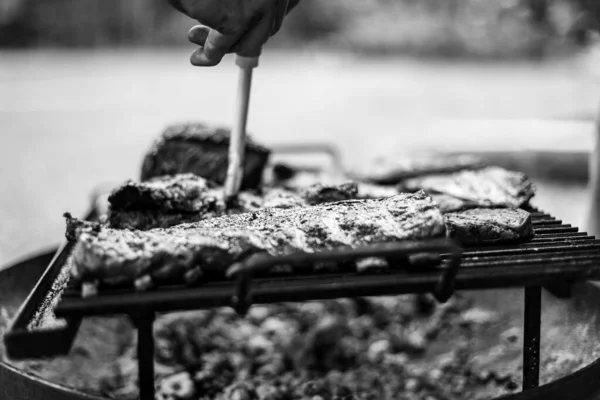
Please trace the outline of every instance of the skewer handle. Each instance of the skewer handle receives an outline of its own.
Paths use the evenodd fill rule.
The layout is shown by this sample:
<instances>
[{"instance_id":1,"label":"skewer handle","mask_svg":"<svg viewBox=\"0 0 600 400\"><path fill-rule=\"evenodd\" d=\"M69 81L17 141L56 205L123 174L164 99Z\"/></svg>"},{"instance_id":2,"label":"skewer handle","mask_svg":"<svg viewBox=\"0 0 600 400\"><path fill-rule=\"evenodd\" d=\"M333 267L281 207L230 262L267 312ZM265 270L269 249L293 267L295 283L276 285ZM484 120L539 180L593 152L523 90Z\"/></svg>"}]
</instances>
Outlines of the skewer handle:
<instances>
[{"instance_id":1,"label":"skewer handle","mask_svg":"<svg viewBox=\"0 0 600 400\"><path fill-rule=\"evenodd\" d=\"M244 174L243 170L245 154L246 130L248 116L249 102L252 78L252 71L258 64L258 57L248 57L236 56L236 63L240 68L237 99L234 124L230 139L229 152L228 167L225 185L225 196L227 200L234 199L239 192Z\"/></svg>"}]
</instances>

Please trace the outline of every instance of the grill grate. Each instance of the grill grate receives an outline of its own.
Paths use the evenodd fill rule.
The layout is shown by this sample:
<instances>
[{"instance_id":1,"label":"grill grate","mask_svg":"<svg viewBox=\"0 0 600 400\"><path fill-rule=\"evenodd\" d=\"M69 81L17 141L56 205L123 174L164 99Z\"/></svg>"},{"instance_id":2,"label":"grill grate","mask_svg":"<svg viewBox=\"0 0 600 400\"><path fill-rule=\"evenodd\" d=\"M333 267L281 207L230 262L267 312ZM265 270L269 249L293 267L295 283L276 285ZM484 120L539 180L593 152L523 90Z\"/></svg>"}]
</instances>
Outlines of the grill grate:
<instances>
[{"instance_id":1,"label":"grill grate","mask_svg":"<svg viewBox=\"0 0 600 400\"><path fill-rule=\"evenodd\" d=\"M81 298L81 288L75 284L67 286L54 310L57 316L65 319L70 328L61 332L49 330L48 332L28 331L22 327L49 292L71 249L68 244L55 259L17 317L15 324L5 337L8 350L21 357L50 347L64 350L70 347L81 318L95 315L128 314L136 325L138 333L139 375L140 395L142 400L154 399L153 342L153 323L155 314L159 312L232 306L242 313L253 303L293 302L347 297L391 295L432 292L441 302L450 297L454 289L460 290L525 287L525 310L523 390L536 388L539 383L539 356L541 293L542 286L560 297L569 295L569 283L600 278L600 241L545 213L530 209L536 237L525 243L468 247L461 249L448 240L399 243L367 248L315 254L299 254L281 257L255 256L234 270L238 282L222 279L207 283L199 288L168 285L145 293L137 293L131 288L100 288L98 295L88 298ZM386 259L391 267L387 273L362 275L343 267L338 273L301 273L290 276L264 276L259 273L275 265L327 261L345 262L370 256L378 256ZM408 264L408 255L423 252L440 254L440 263L437 267L416 269ZM61 342L53 347L51 341Z\"/></svg>"},{"instance_id":2,"label":"grill grate","mask_svg":"<svg viewBox=\"0 0 600 400\"><path fill-rule=\"evenodd\" d=\"M459 270L456 275L455 289L481 289L549 285L559 282L584 280L600 276L600 241L567 225L547 214L534 211L532 217L535 233L535 238L526 243L507 245L493 245L464 248ZM253 303L318 300L342 297L434 292L445 269L406 270L409 266L405 258L389 260L391 269L384 274L358 275L351 271L335 273L316 273L271 277L257 277L252 280ZM70 286L66 289L56 310L57 315L64 317L76 317L134 312L143 306L155 311L197 309L224 306L235 306L236 286L230 281L219 280L205 284L201 289L175 285L166 286L153 291L133 294L129 288L100 290L97 296L83 299L78 286ZM348 253L339 251L333 258L342 259ZM450 260L450 254L442 254L442 260ZM280 258L291 262L293 258Z\"/></svg>"}]
</instances>

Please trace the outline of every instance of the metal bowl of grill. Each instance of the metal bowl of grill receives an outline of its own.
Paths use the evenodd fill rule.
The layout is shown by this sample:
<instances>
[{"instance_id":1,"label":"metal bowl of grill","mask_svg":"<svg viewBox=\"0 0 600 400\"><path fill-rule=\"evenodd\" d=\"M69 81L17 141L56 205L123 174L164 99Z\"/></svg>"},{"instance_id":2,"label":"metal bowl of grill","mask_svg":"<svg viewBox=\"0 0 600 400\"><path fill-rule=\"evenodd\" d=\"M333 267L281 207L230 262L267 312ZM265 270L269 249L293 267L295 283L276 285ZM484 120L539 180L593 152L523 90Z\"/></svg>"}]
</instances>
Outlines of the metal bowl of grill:
<instances>
[{"instance_id":1,"label":"metal bowl of grill","mask_svg":"<svg viewBox=\"0 0 600 400\"><path fill-rule=\"evenodd\" d=\"M92 299L82 299L79 295L81 288L67 286L59 303L53 305L58 316L69 322L59 329L32 334L24 329L35 311L32 307L41 303L58 277L71 249L70 243L24 260L0 272L0 308L17 315L5 339L12 357L26 357L34 353L44 355L63 354L69 351L82 319L91 316L124 314L131 318L137 330L138 369L141 399L155 398L154 367L153 323L156 312L221 307L232 307L243 315L252 304L333 299L342 297L396 295L408 293L431 293L442 303L455 293L467 296L477 303L500 310L505 309L523 328L522 390L502 397L516 399L569 398L594 399L600 394L600 361L591 357L597 349L600 288L586 281L600 277L600 241L540 210L530 209L535 237L526 243L458 248L451 241L443 240L406 243L394 246L373 246L361 249L323 252L317 254L254 258L238 268L237 280L224 285L222 281L205 285L202 291L186 288L159 290L132 295L122 290L105 290ZM411 253L436 252L447 267L438 272L400 270L389 275L358 276L342 272L316 277L294 277L276 278L253 276L256 271L275 265L298 262L339 261L378 256L392 262L403 262ZM46 381L4 362L0 366L1 395L3 399L88 399L99 398ZM567 351L585 360L587 365L554 381L540 375L540 365L544 363L543 343L550 339L544 325L549 321L549 314L554 325L561 320L563 334L569 331L569 326L587 326L587 330L574 332L575 338L562 337Z\"/></svg>"}]
</instances>

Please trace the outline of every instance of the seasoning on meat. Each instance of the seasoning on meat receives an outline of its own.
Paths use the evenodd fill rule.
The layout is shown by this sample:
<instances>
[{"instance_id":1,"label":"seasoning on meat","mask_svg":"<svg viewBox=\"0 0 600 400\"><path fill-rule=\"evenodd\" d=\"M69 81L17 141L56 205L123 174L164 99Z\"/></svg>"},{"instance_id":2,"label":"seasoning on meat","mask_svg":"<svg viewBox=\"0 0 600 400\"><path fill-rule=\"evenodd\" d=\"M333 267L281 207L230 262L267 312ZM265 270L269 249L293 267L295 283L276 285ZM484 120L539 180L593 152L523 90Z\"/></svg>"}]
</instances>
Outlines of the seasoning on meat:
<instances>
[{"instance_id":1,"label":"seasoning on meat","mask_svg":"<svg viewBox=\"0 0 600 400\"><path fill-rule=\"evenodd\" d=\"M263 206L263 198L251 192L242 192L233 204L226 205L223 196L222 189L212 182L198 176L189 173L170 176L157 177L141 183L130 181L115 189L109 197L108 223L110 227L124 229L141 229L164 228L186 222L195 222L205 219L243 212L255 211ZM277 202L271 201L273 207Z\"/></svg>"},{"instance_id":2,"label":"seasoning on meat","mask_svg":"<svg viewBox=\"0 0 600 400\"><path fill-rule=\"evenodd\" d=\"M159 176L183 173L191 173L211 180L221 185L225 182L228 160L228 151L230 130L219 127L212 127L199 123L189 123L169 126L146 155L143 162L141 179L146 180ZM254 142L251 138L247 138L245 151L244 174L242 182L242 189L255 188L260 185L262 175L270 154L270 150Z\"/></svg>"},{"instance_id":3,"label":"seasoning on meat","mask_svg":"<svg viewBox=\"0 0 600 400\"><path fill-rule=\"evenodd\" d=\"M467 170L451 174L436 174L407 180L400 185L400 190L412 192L423 190L430 194L444 194L463 201L469 206L484 207L507 207L517 208L526 205L536 192L533 184L524 173L509 171L499 167L488 167L480 170Z\"/></svg>"},{"instance_id":4,"label":"seasoning on meat","mask_svg":"<svg viewBox=\"0 0 600 400\"><path fill-rule=\"evenodd\" d=\"M534 236L534 232L530 214L526 211L519 209L498 209L477 208L469 210L444 214L449 235L458 239L462 244L471 245L502 243L527 240Z\"/></svg>"},{"instance_id":5,"label":"seasoning on meat","mask_svg":"<svg viewBox=\"0 0 600 400\"><path fill-rule=\"evenodd\" d=\"M148 275L155 279L168 279L182 277L190 270L198 268L211 274L223 274L230 265L256 252L266 252L273 255L285 254L298 251L309 252L342 247L354 247L372 243L443 237L446 231L442 214L429 196L422 192L413 194L402 194L385 199L365 200L352 200L307 207L297 207L289 209L263 209L256 212L226 216L168 228L142 231L111 229L98 224L79 221L67 215L67 237L76 242L72 255L73 266L72 273L84 281L103 281L116 279L120 281L134 281Z\"/></svg>"},{"instance_id":6,"label":"seasoning on meat","mask_svg":"<svg viewBox=\"0 0 600 400\"><path fill-rule=\"evenodd\" d=\"M108 224L111 228L148 230L154 228L165 228L182 223L198 222L205 219L246 212L252 212L262 208L289 208L352 199L357 197L357 185L352 182L346 182L339 185L327 185L317 184L306 188L303 193L282 188L267 188L241 192L233 204L225 204L222 189L208 180L192 174L178 174L180 175L157 177L145 182L127 182L113 191L109 198Z\"/></svg>"}]
</instances>

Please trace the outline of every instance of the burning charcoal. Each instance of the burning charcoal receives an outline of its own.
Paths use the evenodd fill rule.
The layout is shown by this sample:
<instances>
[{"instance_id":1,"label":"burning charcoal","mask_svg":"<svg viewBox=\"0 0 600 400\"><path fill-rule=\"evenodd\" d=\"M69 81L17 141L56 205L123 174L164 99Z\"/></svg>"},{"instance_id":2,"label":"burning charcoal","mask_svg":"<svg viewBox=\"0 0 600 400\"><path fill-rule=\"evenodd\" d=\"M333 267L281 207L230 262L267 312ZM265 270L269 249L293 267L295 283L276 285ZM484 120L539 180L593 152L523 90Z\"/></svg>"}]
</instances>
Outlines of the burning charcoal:
<instances>
[{"instance_id":1,"label":"burning charcoal","mask_svg":"<svg viewBox=\"0 0 600 400\"><path fill-rule=\"evenodd\" d=\"M452 392L455 394L461 394L464 392L467 382L467 378L463 376L455 376L452 381Z\"/></svg>"},{"instance_id":2,"label":"burning charcoal","mask_svg":"<svg viewBox=\"0 0 600 400\"><path fill-rule=\"evenodd\" d=\"M433 382L439 381L443 376L443 372L439 369L436 368L429 371L428 375L428 379Z\"/></svg>"},{"instance_id":3,"label":"burning charcoal","mask_svg":"<svg viewBox=\"0 0 600 400\"><path fill-rule=\"evenodd\" d=\"M383 362L386 364L400 367L404 367L409 361L409 357L405 354L399 353L401 354L385 354Z\"/></svg>"},{"instance_id":4,"label":"burning charcoal","mask_svg":"<svg viewBox=\"0 0 600 400\"><path fill-rule=\"evenodd\" d=\"M414 378L411 378L407 380L405 386L405 390L409 391L410 392L416 392L420 388L421 384L418 379Z\"/></svg>"},{"instance_id":5,"label":"burning charcoal","mask_svg":"<svg viewBox=\"0 0 600 400\"><path fill-rule=\"evenodd\" d=\"M275 317L268 317L261 325L261 330L268 335L275 335L282 336L286 334L288 327L286 323L279 318Z\"/></svg>"},{"instance_id":6,"label":"burning charcoal","mask_svg":"<svg viewBox=\"0 0 600 400\"><path fill-rule=\"evenodd\" d=\"M228 161L228 150L230 133L229 129L208 126L200 123L191 123L168 126L159 139L145 156L143 163L141 178L147 180L154 177L184 173L191 173L212 180L221 185L225 183ZM262 175L270 154L270 150L254 142L251 138L247 138L244 161L242 189L257 187L261 181Z\"/></svg>"},{"instance_id":7,"label":"burning charcoal","mask_svg":"<svg viewBox=\"0 0 600 400\"><path fill-rule=\"evenodd\" d=\"M381 339L374 342L369 346L368 353L368 357L371 362L375 363L379 363L384 357L386 353L390 352L392 346L391 345L390 341L385 339Z\"/></svg>"},{"instance_id":8,"label":"burning charcoal","mask_svg":"<svg viewBox=\"0 0 600 400\"><path fill-rule=\"evenodd\" d=\"M257 324L262 323L265 319L271 315L271 307L258 305L252 305L248 312L247 318L253 322Z\"/></svg>"},{"instance_id":9,"label":"burning charcoal","mask_svg":"<svg viewBox=\"0 0 600 400\"><path fill-rule=\"evenodd\" d=\"M341 319L330 317L326 317L319 324L309 335L301 355L301 363L307 367L319 370L325 370L333 369L337 367L343 368L348 367L349 361L341 340L350 333L348 326Z\"/></svg>"},{"instance_id":10,"label":"burning charcoal","mask_svg":"<svg viewBox=\"0 0 600 400\"><path fill-rule=\"evenodd\" d=\"M193 381L188 372L182 372L165 378L160 382L157 395L160 399L169 400L185 400L193 398L195 395L195 389Z\"/></svg>"},{"instance_id":11,"label":"burning charcoal","mask_svg":"<svg viewBox=\"0 0 600 400\"><path fill-rule=\"evenodd\" d=\"M417 312L421 315L428 316L432 314L435 310L437 306L437 302L433 296L429 294L420 294L415 297L415 303Z\"/></svg>"},{"instance_id":12,"label":"burning charcoal","mask_svg":"<svg viewBox=\"0 0 600 400\"><path fill-rule=\"evenodd\" d=\"M515 343L519 341L519 340L522 336L522 329L518 327L513 327L503 332L501 336L502 336L503 340L507 341L511 343Z\"/></svg>"},{"instance_id":13,"label":"burning charcoal","mask_svg":"<svg viewBox=\"0 0 600 400\"><path fill-rule=\"evenodd\" d=\"M392 335L392 344L395 351L407 353L409 355L421 355L426 351L427 341L421 333L417 331L414 331L407 334L403 333L398 335Z\"/></svg>"},{"instance_id":14,"label":"burning charcoal","mask_svg":"<svg viewBox=\"0 0 600 400\"><path fill-rule=\"evenodd\" d=\"M460 324L464 326L479 325L489 324L498 320L498 314L490 310L486 310L479 308L471 308L463 313L460 317Z\"/></svg>"},{"instance_id":15,"label":"burning charcoal","mask_svg":"<svg viewBox=\"0 0 600 400\"><path fill-rule=\"evenodd\" d=\"M278 354L268 358L268 362L257 370L257 374L266 376L275 377L279 375L285 371L286 367L286 363L283 355Z\"/></svg>"},{"instance_id":16,"label":"burning charcoal","mask_svg":"<svg viewBox=\"0 0 600 400\"><path fill-rule=\"evenodd\" d=\"M278 400L282 397L280 392L275 386L268 384L262 384L256 388L256 393L259 400Z\"/></svg>"},{"instance_id":17,"label":"burning charcoal","mask_svg":"<svg viewBox=\"0 0 600 400\"><path fill-rule=\"evenodd\" d=\"M248 391L242 388L236 388L225 398L228 400L252 400L252 396L250 395Z\"/></svg>"},{"instance_id":18,"label":"burning charcoal","mask_svg":"<svg viewBox=\"0 0 600 400\"><path fill-rule=\"evenodd\" d=\"M314 380L305 383L302 388L302 392L304 396L310 397L317 396L322 396L329 397L330 395L329 391L323 381L319 380Z\"/></svg>"},{"instance_id":19,"label":"burning charcoal","mask_svg":"<svg viewBox=\"0 0 600 400\"><path fill-rule=\"evenodd\" d=\"M257 356L262 354L269 353L273 350L273 343L269 340L264 335L260 334L253 337L249 340L247 345L249 350L251 354Z\"/></svg>"},{"instance_id":20,"label":"burning charcoal","mask_svg":"<svg viewBox=\"0 0 600 400\"><path fill-rule=\"evenodd\" d=\"M353 394L352 390L346 386L342 385L338 385L333 391L333 393L332 400L352 400L356 398Z\"/></svg>"}]
</instances>

